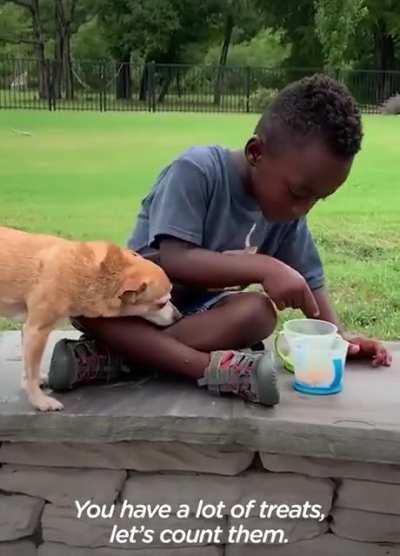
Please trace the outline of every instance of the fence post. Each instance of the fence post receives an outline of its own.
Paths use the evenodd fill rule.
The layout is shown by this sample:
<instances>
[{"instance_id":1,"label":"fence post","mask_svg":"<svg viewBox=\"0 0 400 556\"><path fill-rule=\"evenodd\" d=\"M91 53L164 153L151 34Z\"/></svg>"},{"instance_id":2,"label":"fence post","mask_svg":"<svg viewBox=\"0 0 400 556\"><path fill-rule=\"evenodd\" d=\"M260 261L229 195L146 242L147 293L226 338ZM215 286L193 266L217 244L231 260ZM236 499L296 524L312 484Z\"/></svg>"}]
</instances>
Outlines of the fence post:
<instances>
[{"instance_id":1,"label":"fence post","mask_svg":"<svg viewBox=\"0 0 400 556\"><path fill-rule=\"evenodd\" d=\"M48 60L46 65L48 69L48 86L49 106L49 110L56 110L56 103L55 84L56 66L55 68L57 62L54 60L50 61Z\"/></svg>"},{"instance_id":2,"label":"fence post","mask_svg":"<svg viewBox=\"0 0 400 556\"><path fill-rule=\"evenodd\" d=\"M103 59L100 63L100 111L105 111L107 110L106 99L106 90L105 75L104 62Z\"/></svg>"},{"instance_id":3,"label":"fence post","mask_svg":"<svg viewBox=\"0 0 400 556\"><path fill-rule=\"evenodd\" d=\"M153 61L148 64L149 72L149 91L150 107L150 111L156 112L156 100L155 79L155 67L156 65L154 61Z\"/></svg>"},{"instance_id":4,"label":"fence post","mask_svg":"<svg viewBox=\"0 0 400 556\"><path fill-rule=\"evenodd\" d=\"M107 111L107 74L105 66L106 65L106 61L104 59L102 64L103 80L103 110L106 111Z\"/></svg>"},{"instance_id":5,"label":"fence post","mask_svg":"<svg viewBox=\"0 0 400 556\"><path fill-rule=\"evenodd\" d=\"M142 78L144 81L143 88L144 86L144 93L145 97L144 97L147 103L147 108L148 112L151 112L152 97L152 93L150 77L150 63L146 62L144 65L143 70L143 74Z\"/></svg>"},{"instance_id":6,"label":"fence post","mask_svg":"<svg viewBox=\"0 0 400 556\"><path fill-rule=\"evenodd\" d=\"M251 69L248 65L246 68L246 112L249 113L250 111L250 89L251 73Z\"/></svg>"},{"instance_id":7,"label":"fence post","mask_svg":"<svg viewBox=\"0 0 400 556\"><path fill-rule=\"evenodd\" d=\"M45 61L45 71L46 87L46 91L49 111L53 110L52 109L51 80L50 62L48 58ZM40 67L39 70L40 72Z\"/></svg>"}]
</instances>

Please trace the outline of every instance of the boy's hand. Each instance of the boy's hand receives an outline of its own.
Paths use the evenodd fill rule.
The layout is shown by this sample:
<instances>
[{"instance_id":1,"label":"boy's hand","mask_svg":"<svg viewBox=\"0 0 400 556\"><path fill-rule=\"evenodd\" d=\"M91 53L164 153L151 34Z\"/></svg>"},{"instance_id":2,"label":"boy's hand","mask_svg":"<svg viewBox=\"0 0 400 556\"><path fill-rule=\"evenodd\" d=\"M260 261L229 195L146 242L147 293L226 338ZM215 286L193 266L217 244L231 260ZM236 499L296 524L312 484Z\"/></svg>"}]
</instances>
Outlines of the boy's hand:
<instances>
[{"instance_id":1,"label":"boy's hand","mask_svg":"<svg viewBox=\"0 0 400 556\"><path fill-rule=\"evenodd\" d=\"M253 284L261 284L268 295L280 310L287 308L301 309L308 318L315 318L319 316L320 312L319 306L306 281L300 273L284 263L272 257L261 254L249 254L248 250L220 253L200 248L195 245L175 239L165 238L160 243L160 264L172 280L178 283L205 287L209 289L221 289L239 286L243 287Z\"/></svg>"},{"instance_id":2,"label":"boy's hand","mask_svg":"<svg viewBox=\"0 0 400 556\"><path fill-rule=\"evenodd\" d=\"M277 260L275 260L262 284L266 292L279 310L283 310L287 308L301 309L307 318L315 318L319 316L320 312L317 302L312 292L303 276L298 272L289 266Z\"/></svg>"},{"instance_id":3,"label":"boy's hand","mask_svg":"<svg viewBox=\"0 0 400 556\"><path fill-rule=\"evenodd\" d=\"M382 366L390 366L392 361L392 355L381 342L364 338L360 336L358 337L348 336L344 335L343 337L350 342L348 353L348 357L352 359L367 359L372 360L372 365L375 367Z\"/></svg>"}]
</instances>

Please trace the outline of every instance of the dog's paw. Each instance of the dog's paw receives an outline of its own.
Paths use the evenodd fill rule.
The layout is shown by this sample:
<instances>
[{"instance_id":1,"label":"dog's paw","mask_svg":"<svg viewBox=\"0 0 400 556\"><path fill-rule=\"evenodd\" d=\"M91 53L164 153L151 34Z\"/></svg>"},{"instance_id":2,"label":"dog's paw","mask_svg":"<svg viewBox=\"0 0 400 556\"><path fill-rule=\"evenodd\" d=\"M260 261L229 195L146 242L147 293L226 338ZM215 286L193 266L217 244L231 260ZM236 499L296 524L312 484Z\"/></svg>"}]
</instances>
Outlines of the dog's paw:
<instances>
[{"instance_id":1,"label":"dog's paw","mask_svg":"<svg viewBox=\"0 0 400 556\"><path fill-rule=\"evenodd\" d=\"M63 404L54 398L44 395L39 398L32 400L32 402L35 408L43 412L54 411L58 411L63 409Z\"/></svg>"}]
</instances>

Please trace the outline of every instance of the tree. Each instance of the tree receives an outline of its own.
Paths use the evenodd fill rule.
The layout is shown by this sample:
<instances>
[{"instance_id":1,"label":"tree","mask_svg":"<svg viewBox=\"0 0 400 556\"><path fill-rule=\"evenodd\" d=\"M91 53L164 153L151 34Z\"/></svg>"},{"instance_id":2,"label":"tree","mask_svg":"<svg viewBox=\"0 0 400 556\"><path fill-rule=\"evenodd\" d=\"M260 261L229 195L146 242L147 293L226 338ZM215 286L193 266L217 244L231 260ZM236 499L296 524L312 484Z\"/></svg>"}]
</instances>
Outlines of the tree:
<instances>
[{"instance_id":1,"label":"tree","mask_svg":"<svg viewBox=\"0 0 400 556\"><path fill-rule=\"evenodd\" d=\"M274 31L270 29L262 29L253 37L247 41L232 44L228 53L227 62L228 66L255 67L262 67L275 68L280 66L289 57L291 50L291 45L286 43L284 33L280 31ZM212 46L209 50L205 58L205 63L211 65L217 65L220 50L218 46Z\"/></svg>"},{"instance_id":2,"label":"tree","mask_svg":"<svg viewBox=\"0 0 400 556\"><path fill-rule=\"evenodd\" d=\"M385 71L399 69L400 65L400 60L399 51L396 58L396 46L400 47L400 3L396 0L366 0L367 10L368 10L367 23L369 25L373 39L375 68Z\"/></svg>"},{"instance_id":3,"label":"tree","mask_svg":"<svg viewBox=\"0 0 400 556\"><path fill-rule=\"evenodd\" d=\"M97 16L89 17L85 22L80 25L72 39L71 50L72 48L72 57L78 59L85 61L92 60L105 59L110 57L110 53L109 46L106 41L100 24Z\"/></svg>"},{"instance_id":4,"label":"tree","mask_svg":"<svg viewBox=\"0 0 400 556\"><path fill-rule=\"evenodd\" d=\"M20 58L28 58L32 56L33 46L34 44L33 39L26 43L20 39L27 39L30 34L30 19L26 13L17 6L9 2L5 3L0 1L0 56L4 57L8 56L12 56Z\"/></svg>"},{"instance_id":5,"label":"tree","mask_svg":"<svg viewBox=\"0 0 400 556\"><path fill-rule=\"evenodd\" d=\"M219 8L219 3L215 0L204 0L195 4L192 0L171 0L176 12L178 24L176 28L172 33L169 38L167 46L163 51L153 52L155 61L163 63L173 63L177 64L185 62L184 55L187 46L195 44L200 45L206 41L210 33L210 27L214 20ZM160 90L158 97L159 102L163 101L174 78L177 80L178 95L180 80L187 71L187 67L178 67L173 71L169 70L162 75Z\"/></svg>"},{"instance_id":6,"label":"tree","mask_svg":"<svg viewBox=\"0 0 400 556\"><path fill-rule=\"evenodd\" d=\"M349 47L352 43L352 38L356 35L357 27L366 17L368 13L364 0L315 0L315 21L317 34L322 45L325 63L330 68L340 69L347 66L354 58L355 51L350 52Z\"/></svg>"},{"instance_id":7,"label":"tree","mask_svg":"<svg viewBox=\"0 0 400 556\"><path fill-rule=\"evenodd\" d=\"M294 67L320 68L323 64L323 57L321 45L315 27L315 9L314 0L267 0L254 0L257 4L261 13L260 19L263 21L263 27L271 27L277 30L284 30L286 39L292 46L290 57L286 61L287 66Z\"/></svg>"},{"instance_id":8,"label":"tree","mask_svg":"<svg viewBox=\"0 0 400 556\"><path fill-rule=\"evenodd\" d=\"M100 0L98 16L106 39L113 57L118 61L116 94L118 98L130 100L132 94L131 57L133 51L145 58L147 53L165 47L171 34L178 25L176 12L170 0Z\"/></svg>"},{"instance_id":9,"label":"tree","mask_svg":"<svg viewBox=\"0 0 400 556\"><path fill-rule=\"evenodd\" d=\"M39 96L42 98L47 98L49 93L49 69L46 61L45 50L45 46L46 40L41 17L41 7L38 0L8 0L25 11L29 16L29 36L19 35L14 37L8 36L7 42L18 44L27 44L32 46L36 58L38 62L38 84Z\"/></svg>"},{"instance_id":10,"label":"tree","mask_svg":"<svg viewBox=\"0 0 400 556\"><path fill-rule=\"evenodd\" d=\"M375 69L380 70L372 83L374 87L374 97L371 96L371 83L366 85L358 84L359 94L368 98L368 102L379 104L396 92L391 76L387 72L399 68L399 58L396 54L396 43L400 43L400 3L396 0L316 0L316 25L319 37L323 46L326 61L329 65L341 69L350 61L354 67L366 61Z\"/></svg>"},{"instance_id":11,"label":"tree","mask_svg":"<svg viewBox=\"0 0 400 556\"><path fill-rule=\"evenodd\" d=\"M55 66L54 87L57 98L61 97L61 90L64 86L65 96L66 99L72 99L74 95L71 54L71 44L72 26L75 16L76 0L55 0L54 8L55 12L55 27L56 31L55 36Z\"/></svg>"},{"instance_id":12,"label":"tree","mask_svg":"<svg viewBox=\"0 0 400 556\"><path fill-rule=\"evenodd\" d=\"M218 64L217 76L215 81L214 92L214 104L219 105L221 98L223 79L224 74L227 63L229 51L232 42L235 29L240 26L242 33L246 27L251 28L252 32L251 35L254 36L263 24L260 22L259 11L256 3L251 0L221 0L220 5L220 15L222 34L222 44Z\"/></svg>"},{"instance_id":13,"label":"tree","mask_svg":"<svg viewBox=\"0 0 400 556\"><path fill-rule=\"evenodd\" d=\"M233 0L228 0L226 3L226 9L224 21L223 41L219 60L214 92L214 104L220 106L222 84L224 69L226 65L229 49L235 24L235 20L233 4L234 4Z\"/></svg>"}]
</instances>

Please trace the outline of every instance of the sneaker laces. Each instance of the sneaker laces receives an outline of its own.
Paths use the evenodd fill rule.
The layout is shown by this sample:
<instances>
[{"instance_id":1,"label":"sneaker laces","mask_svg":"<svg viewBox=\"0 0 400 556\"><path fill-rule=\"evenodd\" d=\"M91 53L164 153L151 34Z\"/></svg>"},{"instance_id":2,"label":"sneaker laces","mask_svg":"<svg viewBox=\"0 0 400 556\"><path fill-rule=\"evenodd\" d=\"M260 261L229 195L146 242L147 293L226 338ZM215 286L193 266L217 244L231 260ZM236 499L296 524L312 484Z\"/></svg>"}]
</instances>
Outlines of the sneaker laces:
<instances>
[{"instance_id":1,"label":"sneaker laces","mask_svg":"<svg viewBox=\"0 0 400 556\"><path fill-rule=\"evenodd\" d=\"M112 360L111 352L107 349L99 350L97 344L93 341L85 340L74 346L74 351L77 361L77 374L76 381L83 383L83 384L92 382L96 380L107 380L108 383L111 379L111 373L109 372L112 367L112 362L114 367L116 362Z\"/></svg>"},{"instance_id":2,"label":"sneaker laces","mask_svg":"<svg viewBox=\"0 0 400 556\"><path fill-rule=\"evenodd\" d=\"M237 395L248 401L258 401L258 390L254 374L254 370L261 355L257 354L237 351L212 352L210 363L206 370L203 378L198 381L199 386L207 385L209 390L218 393L232 393Z\"/></svg>"}]
</instances>

